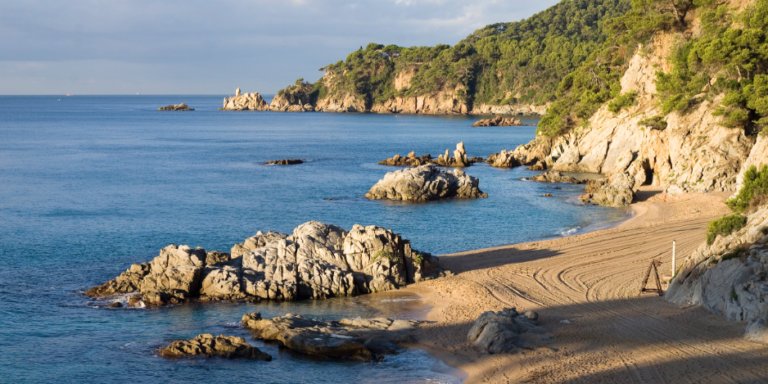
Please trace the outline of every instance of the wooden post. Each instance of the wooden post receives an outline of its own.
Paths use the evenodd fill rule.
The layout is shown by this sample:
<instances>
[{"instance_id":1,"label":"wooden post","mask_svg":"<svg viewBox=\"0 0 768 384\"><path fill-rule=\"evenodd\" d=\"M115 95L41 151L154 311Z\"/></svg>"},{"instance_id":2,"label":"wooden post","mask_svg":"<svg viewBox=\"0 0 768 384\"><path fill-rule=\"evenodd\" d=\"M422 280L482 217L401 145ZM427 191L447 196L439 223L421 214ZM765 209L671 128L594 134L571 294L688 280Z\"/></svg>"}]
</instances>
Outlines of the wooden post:
<instances>
[{"instance_id":1,"label":"wooden post","mask_svg":"<svg viewBox=\"0 0 768 384\"><path fill-rule=\"evenodd\" d=\"M676 241L673 240L672 247L672 278L674 278L676 273Z\"/></svg>"}]
</instances>

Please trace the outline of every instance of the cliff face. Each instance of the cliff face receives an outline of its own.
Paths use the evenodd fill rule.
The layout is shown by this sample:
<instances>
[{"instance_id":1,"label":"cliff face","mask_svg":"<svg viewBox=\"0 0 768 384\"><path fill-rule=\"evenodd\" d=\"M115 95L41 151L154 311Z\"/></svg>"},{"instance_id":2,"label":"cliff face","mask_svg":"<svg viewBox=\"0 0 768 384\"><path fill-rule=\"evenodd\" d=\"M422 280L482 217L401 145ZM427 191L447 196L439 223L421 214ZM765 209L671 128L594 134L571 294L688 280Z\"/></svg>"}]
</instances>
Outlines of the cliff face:
<instances>
[{"instance_id":1,"label":"cliff face","mask_svg":"<svg viewBox=\"0 0 768 384\"><path fill-rule=\"evenodd\" d=\"M638 48L621 80L621 94L635 94L635 103L615 113L604 104L585 124L564 135L553 138L539 136L530 143L516 149L515 154L523 163L541 169L609 174L625 173L635 180L635 188L645 184L661 186L671 192L686 192L727 191L736 189L738 176L745 166L765 157L767 146L764 139L759 140L760 145L755 145L755 138L747 136L742 128L729 128L721 125L721 117L713 115L722 97L702 102L684 115L676 112L663 116L658 106L656 75L659 70L669 71L668 59L676 44L686 37L681 34L666 33L655 37L649 46Z\"/></svg>"}]
</instances>

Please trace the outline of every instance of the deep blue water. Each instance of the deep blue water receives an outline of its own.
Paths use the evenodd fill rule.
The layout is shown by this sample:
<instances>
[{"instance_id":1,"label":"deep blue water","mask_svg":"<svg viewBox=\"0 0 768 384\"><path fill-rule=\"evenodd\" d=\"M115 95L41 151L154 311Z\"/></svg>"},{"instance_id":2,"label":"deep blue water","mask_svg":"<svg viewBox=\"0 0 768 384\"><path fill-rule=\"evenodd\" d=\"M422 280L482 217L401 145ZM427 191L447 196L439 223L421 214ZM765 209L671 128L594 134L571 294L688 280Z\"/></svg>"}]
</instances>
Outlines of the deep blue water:
<instances>
[{"instance_id":1,"label":"deep blue water","mask_svg":"<svg viewBox=\"0 0 768 384\"><path fill-rule=\"evenodd\" d=\"M0 259L0 382L200 382L352 382L449 382L454 379L442 364L420 351L409 351L376 364L328 363L304 359L254 341L277 358L272 363L213 360L167 361L153 355L155 348L170 340L206 332L248 335L235 325L244 312L259 310L270 316L287 312L318 316L383 314L417 317L407 300L390 300L389 296L334 300L318 303L186 306L153 310L112 310L93 308L80 292L117 274L134 262L148 260L167 243L181 243L225 250L258 230L288 231L305 220L320 220L347 227L355 223L389 226L411 240L415 248L437 254L556 236L569 230L594 228L621 220L626 212L577 204L578 186L541 184L520 180L534 173L525 169L501 170L479 165L466 170L478 178L489 199L421 204L398 204L368 201L361 196L390 169L376 164L378 160L407 151L437 154L463 140L470 155L484 155L527 142L534 136L535 127L497 128L471 128L472 119L389 115L220 112L217 96L0 97ZM183 101L198 109L194 112L157 112L158 106ZM308 163L287 167L261 166L266 159L303 158Z\"/></svg>"}]
</instances>

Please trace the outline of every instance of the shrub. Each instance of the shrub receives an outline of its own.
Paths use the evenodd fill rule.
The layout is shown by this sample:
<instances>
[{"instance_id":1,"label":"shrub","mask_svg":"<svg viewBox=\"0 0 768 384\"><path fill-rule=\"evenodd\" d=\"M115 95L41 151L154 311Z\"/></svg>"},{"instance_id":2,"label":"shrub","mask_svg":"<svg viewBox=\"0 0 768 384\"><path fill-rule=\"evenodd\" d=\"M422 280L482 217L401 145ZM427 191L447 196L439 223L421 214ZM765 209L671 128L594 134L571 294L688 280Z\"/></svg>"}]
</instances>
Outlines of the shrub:
<instances>
[{"instance_id":1,"label":"shrub","mask_svg":"<svg viewBox=\"0 0 768 384\"><path fill-rule=\"evenodd\" d=\"M745 173L742 187L736 196L727 202L728 206L735 212L740 213L744 213L749 211L768 200L768 165L764 165L759 171L754 165L748 169Z\"/></svg>"},{"instance_id":2,"label":"shrub","mask_svg":"<svg viewBox=\"0 0 768 384\"><path fill-rule=\"evenodd\" d=\"M615 114L626 108L635 104L637 96L637 92L633 91L627 93L621 94L608 103L608 109Z\"/></svg>"},{"instance_id":3,"label":"shrub","mask_svg":"<svg viewBox=\"0 0 768 384\"><path fill-rule=\"evenodd\" d=\"M645 126L651 129L658 130L663 130L667 128L667 122L664 116L655 116L640 120L639 125Z\"/></svg>"},{"instance_id":4,"label":"shrub","mask_svg":"<svg viewBox=\"0 0 768 384\"><path fill-rule=\"evenodd\" d=\"M708 227L707 238L707 243L712 244L718 236L726 236L742 228L746 225L747 219L745 216L738 214L731 214L711 222Z\"/></svg>"}]
</instances>

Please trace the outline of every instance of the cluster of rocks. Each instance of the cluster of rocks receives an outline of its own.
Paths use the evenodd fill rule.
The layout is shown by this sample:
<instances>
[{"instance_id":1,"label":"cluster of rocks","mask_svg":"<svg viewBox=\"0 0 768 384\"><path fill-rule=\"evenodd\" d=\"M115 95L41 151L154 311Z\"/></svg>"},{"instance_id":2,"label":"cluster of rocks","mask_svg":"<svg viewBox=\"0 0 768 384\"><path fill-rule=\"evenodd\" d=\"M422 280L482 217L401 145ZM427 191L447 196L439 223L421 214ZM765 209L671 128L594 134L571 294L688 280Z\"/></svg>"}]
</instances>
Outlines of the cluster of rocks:
<instances>
[{"instance_id":1,"label":"cluster of rocks","mask_svg":"<svg viewBox=\"0 0 768 384\"><path fill-rule=\"evenodd\" d=\"M492 154L487 157L486 162L491 166L497 168L513 168L522 165L520 161L516 158L514 153L505 149L497 153Z\"/></svg>"},{"instance_id":2,"label":"cluster of rocks","mask_svg":"<svg viewBox=\"0 0 768 384\"><path fill-rule=\"evenodd\" d=\"M314 111L313 98L313 85L307 82L302 79L298 79L294 84L278 91L269 106L269 110L284 112L309 112Z\"/></svg>"},{"instance_id":3,"label":"cluster of rocks","mask_svg":"<svg viewBox=\"0 0 768 384\"><path fill-rule=\"evenodd\" d=\"M278 160L270 160L265 162L264 164L267 165L294 165L303 164L305 160L299 159L280 159Z\"/></svg>"},{"instance_id":4,"label":"cluster of rocks","mask_svg":"<svg viewBox=\"0 0 768 384\"><path fill-rule=\"evenodd\" d=\"M288 314L270 319L263 319L259 313L251 313L243 316L242 325L253 333L254 337L262 340L276 342L282 347L298 353L310 356L331 359L365 361L380 360L384 355L397 352L397 342L405 341L410 335L410 331L419 325L419 321L395 320L385 318L363 319L344 319L337 321L324 321L306 318L298 315Z\"/></svg>"},{"instance_id":5,"label":"cluster of rocks","mask_svg":"<svg viewBox=\"0 0 768 384\"><path fill-rule=\"evenodd\" d=\"M475 163L482 162L484 158L478 157L470 157L468 156L463 142L459 142L456 146L452 157L448 149L435 159L429 154L417 156L414 151L409 152L406 156L401 156L400 154L396 154L392 157L379 162L379 165L416 167L429 164L447 167L455 167L459 168L469 166Z\"/></svg>"},{"instance_id":6,"label":"cluster of rocks","mask_svg":"<svg viewBox=\"0 0 768 384\"><path fill-rule=\"evenodd\" d=\"M86 291L86 295L96 298L125 300L128 306L139 307L182 303L191 300L286 300L319 299L376 292L395 289L421 280L439 276L441 270L436 257L412 249L409 242L391 231L381 227L356 225L348 232L335 226L312 221L299 226L289 235L273 232L259 233L232 248L230 253L173 245L163 248L158 256L149 262L131 265L127 270L115 278Z\"/></svg>"},{"instance_id":7,"label":"cluster of rocks","mask_svg":"<svg viewBox=\"0 0 768 384\"><path fill-rule=\"evenodd\" d=\"M512 126L519 126L523 125L522 121L518 117L498 116L493 117L479 120L472 124L473 127L477 127Z\"/></svg>"},{"instance_id":8,"label":"cluster of rocks","mask_svg":"<svg viewBox=\"0 0 768 384\"><path fill-rule=\"evenodd\" d=\"M635 184L634 179L627 174L623 173L616 173L606 178L587 181L584 193L580 196L580 200L585 203L613 207L621 207L629 205L633 202L635 195Z\"/></svg>"},{"instance_id":9,"label":"cluster of rocks","mask_svg":"<svg viewBox=\"0 0 768 384\"><path fill-rule=\"evenodd\" d=\"M768 343L768 206L763 206L748 216L746 226L729 235L717 237L711 244L702 244L686 259L671 283L664 297L669 301L684 306L699 305L730 320L748 323L745 334L747 338L757 342Z\"/></svg>"},{"instance_id":10,"label":"cluster of rocks","mask_svg":"<svg viewBox=\"0 0 768 384\"><path fill-rule=\"evenodd\" d=\"M174 341L167 346L159 350L159 355L166 358L217 357L232 359L236 358L266 361L271 361L272 357L251 345L244 339L240 337L220 335L216 336L209 334L201 334L191 339Z\"/></svg>"},{"instance_id":11,"label":"cluster of rocks","mask_svg":"<svg viewBox=\"0 0 768 384\"><path fill-rule=\"evenodd\" d=\"M432 165L425 165L417 167L399 170L388 173L380 180L366 193L365 197L372 200L379 200L383 199L399 201L422 202L444 199L467 199L484 198L488 195L479 189L479 179L465 174L461 169L454 169L452 173Z\"/></svg>"},{"instance_id":12,"label":"cluster of rocks","mask_svg":"<svg viewBox=\"0 0 768 384\"><path fill-rule=\"evenodd\" d=\"M549 339L543 329L537 325L539 315L531 310L524 313L518 313L514 307L497 312L488 311L480 315L469 330L467 337L468 342L475 348L485 353L494 354L515 352L522 348L530 349L545 343Z\"/></svg>"},{"instance_id":13,"label":"cluster of rocks","mask_svg":"<svg viewBox=\"0 0 768 384\"><path fill-rule=\"evenodd\" d=\"M194 111L194 108L192 108L188 105L184 103L180 103L178 104L174 104L170 105L162 106L157 109L160 111Z\"/></svg>"},{"instance_id":14,"label":"cluster of rocks","mask_svg":"<svg viewBox=\"0 0 768 384\"><path fill-rule=\"evenodd\" d=\"M588 180L581 178L577 178L573 176L564 174L564 173L557 171L547 171L542 173L531 178L532 181L548 183L558 183L581 184L585 184Z\"/></svg>"},{"instance_id":15,"label":"cluster of rocks","mask_svg":"<svg viewBox=\"0 0 768 384\"><path fill-rule=\"evenodd\" d=\"M224 110L245 111L245 110L252 111L265 111L269 110L269 106L263 98L261 94L257 92L249 93L242 93L239 87L237 88L234 96L224 98L222 109Z\"/></svg>"}]
</instances>

